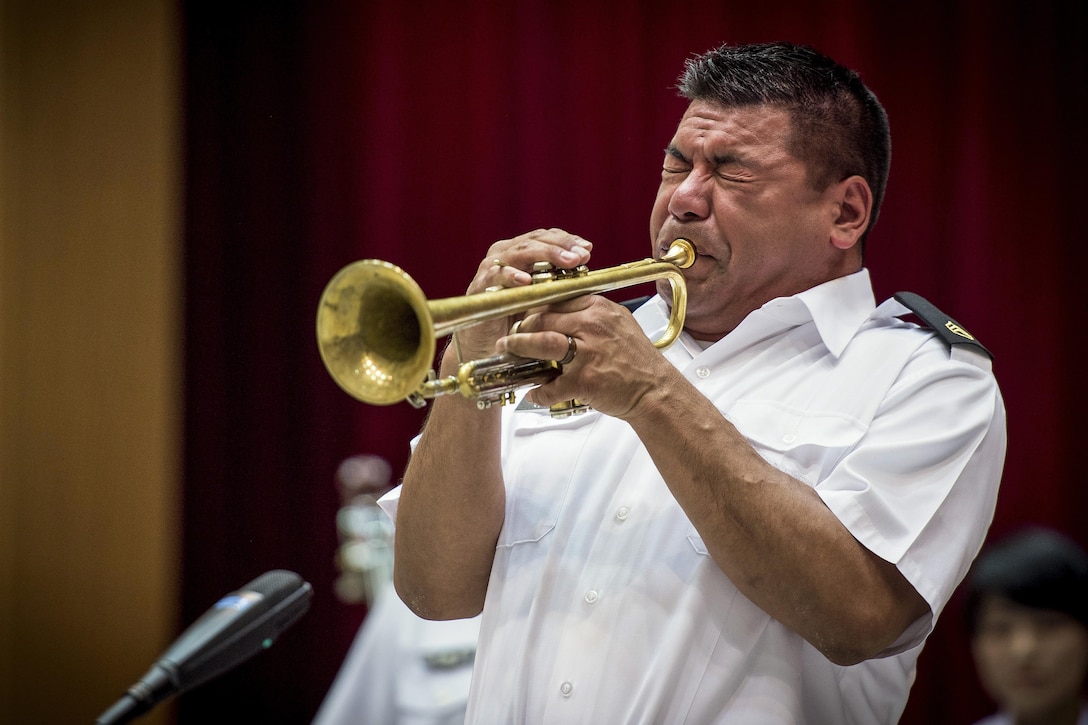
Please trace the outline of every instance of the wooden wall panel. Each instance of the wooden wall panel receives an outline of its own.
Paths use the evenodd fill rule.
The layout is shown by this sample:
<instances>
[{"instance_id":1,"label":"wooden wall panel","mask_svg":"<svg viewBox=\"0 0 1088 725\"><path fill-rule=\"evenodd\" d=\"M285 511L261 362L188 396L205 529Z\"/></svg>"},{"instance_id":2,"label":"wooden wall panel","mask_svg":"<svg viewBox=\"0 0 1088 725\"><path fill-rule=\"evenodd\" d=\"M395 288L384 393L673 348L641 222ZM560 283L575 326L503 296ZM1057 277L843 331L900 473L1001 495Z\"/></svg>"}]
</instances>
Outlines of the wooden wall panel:
<instances>
[{"instance_id":1,"label":"wooden wall panel","mask_svg":"<svg viewBox=\"0 0 1088 725\"><path fill-rule=\"evenodd\" d=\"M0 722L90 722L140 676L176 633L180 462L180 362L178 36L177 12L170 0L4 0L0 5L0 133L0 561ZM166 722L169 708L146 720Z\"/></svg>"}]
</instances>

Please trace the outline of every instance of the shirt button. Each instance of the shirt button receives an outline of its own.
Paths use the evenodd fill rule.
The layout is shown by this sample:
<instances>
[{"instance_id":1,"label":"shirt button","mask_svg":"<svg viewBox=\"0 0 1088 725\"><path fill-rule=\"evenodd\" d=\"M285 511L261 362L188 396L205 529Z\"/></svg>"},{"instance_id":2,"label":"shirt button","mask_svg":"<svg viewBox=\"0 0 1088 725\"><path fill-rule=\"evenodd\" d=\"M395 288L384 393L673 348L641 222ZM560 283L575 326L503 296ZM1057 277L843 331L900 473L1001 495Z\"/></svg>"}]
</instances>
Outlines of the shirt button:
<instances>
[{"instance_id":1,"label":"shirt button","mask_svg":"<svg viewBox=\"0 0 1088 725\"><path fill-rule=\"evenodd\" d=\"M625 506L621 506L616 513L616 519L622 522L623 521L627 520L630 513L629 507Z\"/></svg>"},{"instance_id":2,"label":"shirt button","mask_svg":"<svg viewBox=\"0 0 1088 725\"><path fill-rule=\"evenodd\" d=\"M701 367L697 369L696 373L699 378L705 379L710 376L710 369L706 367Z\"/></svg>"},{"instance_id":3,"label":"shirt button","mask_svg":"<svg viewBox=\"0 0 1088 725\"><path fill-rule=\"evenodd\" d=\"M585 593L584 599L587 603L592 605L599 599L599 595L596 589L591 589Z\"/></svg>"},{"instance_id":4,"label":"shirt button","mask_svg":"<svg viewBox=\"0 0 1088 725\"><path fill-rule=\"evenodd\" d=\"M573 688L572 683L568 682L563 682L560 687L560 692L564 697L568 697L572 694Z\"/></svg>"},{"instance_id":5,"label":"shirt button","mask_svg":"<svg viewBox=\"0 0 1088 725\"><path fill-rule=\"evenodd\" d=\"M794 442L796 438L794 434L787 434L783 436L783 442L788 444Z\"/></svg>"}]
</instances>

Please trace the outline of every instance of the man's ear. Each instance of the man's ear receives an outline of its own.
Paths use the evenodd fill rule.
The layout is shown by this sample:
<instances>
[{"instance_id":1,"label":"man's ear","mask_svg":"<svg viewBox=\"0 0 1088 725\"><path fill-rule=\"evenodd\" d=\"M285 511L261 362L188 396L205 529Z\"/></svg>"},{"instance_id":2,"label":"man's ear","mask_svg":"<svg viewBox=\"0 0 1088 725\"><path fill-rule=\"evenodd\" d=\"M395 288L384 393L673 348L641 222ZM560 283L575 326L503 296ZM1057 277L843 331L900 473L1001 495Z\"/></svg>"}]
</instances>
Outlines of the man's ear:
<instances>
[{"instance_id":1,"label":"man's ear","mask_svg":"<svg viewBox=\"0 0 1088 725\"><path fill-rule=\"evenodd\" d=\"M868 226L872 210L873 199L871 190L866 180L860 176L853 175L832 186L837 211L832 230L831 241L834 246L843 250L850 249L858 242Z\"/></svg>"}]
</instances>

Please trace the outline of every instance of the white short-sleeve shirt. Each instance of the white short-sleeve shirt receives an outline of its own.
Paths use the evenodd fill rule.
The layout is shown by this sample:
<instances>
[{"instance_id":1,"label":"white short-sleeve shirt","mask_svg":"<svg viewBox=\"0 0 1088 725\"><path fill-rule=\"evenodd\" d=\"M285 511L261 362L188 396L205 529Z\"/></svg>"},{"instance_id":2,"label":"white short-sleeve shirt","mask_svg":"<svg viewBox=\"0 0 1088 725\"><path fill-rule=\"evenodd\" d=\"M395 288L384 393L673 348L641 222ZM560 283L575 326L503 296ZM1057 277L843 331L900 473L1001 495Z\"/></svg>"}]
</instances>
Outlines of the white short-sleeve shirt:
<instances>
[{"instance_id":1,"label":"white short-sleeve shirt","mask_svg":"<svg viewBox=\"0 0 1088 725\"><path fill-rule=\"evenodd\" d=\"M463 725L479 628L479 618L444 621L426 621L419 618L399 599L390 583L381 589L311 725Z\"/></svg>"},{"instance_id":2,"label":"white short-sleeve shirt","mask_svg":"<svg viewBox=\"0 0 1088 725\"><path fill-rule=\"evenodd\" d=\"M866 270L772 302L750 314L737 329L705 350L685 335L664 353L771 464L812 486L857 539L878 556L893 562L932 608L880 657L849 667L838 666L743 596L708 555L703 541L672 496L640 441L625 422L595 412L554 420L545 411L508 407L503 412L503 469L507 489L506 512L488 588L468 710L469 723L769 723L850 724L896 723L903 710L923 640L980 547L992 518L1005 451L1004 408L987 356L944 344L932 332L897 318L908 310L893 300L876 308ZM657 339L669 319L666 304L656 296L635 314L650 338Z\"/></svg>"}]
</instances>

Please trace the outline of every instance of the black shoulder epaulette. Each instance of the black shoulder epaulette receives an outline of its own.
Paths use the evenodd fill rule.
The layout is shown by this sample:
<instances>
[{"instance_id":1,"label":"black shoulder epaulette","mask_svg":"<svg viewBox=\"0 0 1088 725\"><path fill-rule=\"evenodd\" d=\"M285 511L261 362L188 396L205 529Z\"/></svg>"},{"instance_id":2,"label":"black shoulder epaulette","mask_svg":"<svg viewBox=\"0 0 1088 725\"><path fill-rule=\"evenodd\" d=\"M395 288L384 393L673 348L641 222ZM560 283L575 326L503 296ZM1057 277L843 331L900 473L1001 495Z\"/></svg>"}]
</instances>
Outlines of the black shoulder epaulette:
<instances>
[{"instance_id":1,"label":"black shoulder epaulette","mask_svg":"<svg viewBox=\"0 0 1088 725\"><path fill-rule=\"evenodd\" d=\"M943 341L950 345L966 345L976 348L993 360L993 354L955 320L948 316L923 297L912 292L899 292L894 295L895 299L908 308L939 335Z\"/></svg>"},{"instance_id":2,"label":"black shoulder epaulette","mask_svg":"<svg viewBox=\"0 0 1088 725\"><path fill-rule=\"evenodd\" d=\"M620 304L632 312L633 312L644 303L650 299L649 295L620 302Z\"/></svg>"}]
</instances>

